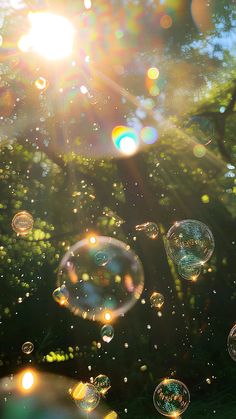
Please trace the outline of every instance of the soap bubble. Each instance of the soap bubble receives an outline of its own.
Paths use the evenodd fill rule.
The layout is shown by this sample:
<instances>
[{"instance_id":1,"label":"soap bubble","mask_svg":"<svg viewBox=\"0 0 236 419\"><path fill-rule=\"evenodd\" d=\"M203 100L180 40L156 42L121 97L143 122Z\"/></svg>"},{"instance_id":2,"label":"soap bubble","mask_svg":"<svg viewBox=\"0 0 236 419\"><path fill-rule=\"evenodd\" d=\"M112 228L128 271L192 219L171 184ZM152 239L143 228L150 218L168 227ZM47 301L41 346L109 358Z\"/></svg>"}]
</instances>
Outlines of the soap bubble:
<instances>
[{"instance_id":1,"label":"soap bubble","mask_svg":"<svg viewBox=\"0 0 236 419\"><path fill-rule=\"evenodd\" d=\"M201 272L201 267L199 266L193 266L179 263L178 266L178 271L181 277L182 277L187 280L194 281L196 281L199 276Z\"/></svg>"},{"instance_id":2,"label":"soap bubble","mask_svg":"<svg viewBox=\"0 0 236 419\"><path fill-rule=\"evenodd\" d=\"M93 383L96 388L100 394L104 395L107 393L111 386L110 378L105 375L101 374L95 378Z\"/></svg>"},{"instance_id":3,"label":"soap bubble","mask_svg":"<svg viewBox=\"0 0 236 419\"><path fill-rule=\"evenodd\" d=\"M69 293L65 285L61 285L63 286L56 288L53 292L53 297L56 302L61 305L67 305L69 297Z\"/></svg>"},{"instance_id":4,"label":"soap bubble","mask_svg":"<svg viewBox=\"0 0 236 419\"><path fill-rule=\"evenodd\" d=\"M45 78L40 76L40 77L37 78L34 83L36 88L39 90L44 90L48 87L48 83L46 79Z\"/></svg>"},{"instance_id":5,"label":"soap bubble","mask_svg":"<svg viewBox=\"0 0 236 419\"><path fill-rule=\"evenodd\" d=\"M13 218L12 223L12 227L15 232L20 235L26 235L32 230L34 221L32 215L26 211L19 211Z\"/></svg>"},{"instance_id":6,"label":"soap bubble","mask_svg":"<svg viewBox=\"0 0 236 419\"><path fill-rule=\"evenodd\" d=\"M164 297L161 293L155 292L153 292L150 298L151 307L157 308L159 309L163 306L164 302Z\"/></svg>"},{"instance_id":7,"label":"soap bubble","mask_svg":"<svg viewBox=\"0 0 236 419\"><path fill-rule=\"evenodd\" d=\"M93 236L80 241L70 248L63 258L59 267L58 282L59 287L65 286L68 293L68 306L74 314L92 320L98 320L104 322L109 321L129 310L139 299L144 287L144 280L142 264L136 254L131 250L129 246L113 238L100 236Z\"/></svg>"},{"instance_id":8,"label":"soap bubble","mask_svg":"<svg viewBox=\"0 0 236 419\"><path fill-rule=\"evenodd\" d=\"M209 260L214 250L214 239L210 229L202 222L188 219L176 223L168 230L166 238L166 249L169 257L177 263L181 262L182 266L199 266Z\"/></svg>"},{"instance_id":9,"label":"soap bubble","mask_svg":"<svg viewBox=\"0 0 236 419\"><path fill-rule=\"evenodd\" d=\"M100 395L98 391L94 385L90 383L86 383L80 382L71 390L71 395L76 403L78 407L84 411L89 412L93 411L98 405L100 401Z\"/></svg>"},{"instance_id":10,"label":"soap bubble","mask_svg":"<svg viewBox=\"0 0 236 419\"><path fill-rule=\"evenodd\" d=\"M22 352L28 355L32 353L34 349L34 344L32 342L28 341L24 343L23 342L22 348Z\"/></svg>"},{"instance_id":11,"label":"soap bubble","mask_svg":"<svg viewBox=\"0 0 236 419\"><path fill-rule=\"evenodd\" d=\"M148 237L152 239L156 239L158 237L159 231L158 227L155 223L151 222L148 222L138 225L135 226L135 230L138 231L143 231L146 235Z\"/></svg>"},{"instance_id":12,"label":"soap bubble","mask_svg":"<svg viewBox=\"0 0 236 419\"><path fill-rule=\"evenodd\" d=\"M185 384L177 380L173 379L165 379L157 386L154 392L153 397L154 406L160 414L170 417L179 417L187 408L190 402L190 395L188 390Z\"/></svg>"},{"instance_id":13,"label":"soap bubble","mask_svg":"<svg viewBox=\"0 0 236 419\"><path fill-rule=\"evenodd\" d=\"M236 361L236 323L231 330L228 336L227 344L229 355L230 353L231 358L235 361Z\"/></svg>"},{"instance_id":14,"label":"soap bubble","mask_svg":"<svg viewBox=\"0 0 236 419\"><path fill-rule=\"evenodd\" d=\"M113 339L114 335L114 329L112 325L104 325L101 329L101 336L104 342L108 343Z\"/></svg>"}]
</instances>

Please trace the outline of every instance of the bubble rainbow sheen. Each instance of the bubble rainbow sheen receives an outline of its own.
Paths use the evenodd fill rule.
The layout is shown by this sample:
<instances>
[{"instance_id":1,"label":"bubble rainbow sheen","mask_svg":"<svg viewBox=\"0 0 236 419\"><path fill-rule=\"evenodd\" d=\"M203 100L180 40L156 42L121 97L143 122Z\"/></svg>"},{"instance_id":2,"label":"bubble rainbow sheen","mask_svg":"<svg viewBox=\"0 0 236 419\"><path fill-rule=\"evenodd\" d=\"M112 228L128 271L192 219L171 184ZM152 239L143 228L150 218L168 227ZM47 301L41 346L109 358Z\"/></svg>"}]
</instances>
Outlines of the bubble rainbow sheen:
<instances>
[{"instance_id":1,"label":"bubble rainbow sheen","mask_svg":"<svg viewBox=\"0 0 236 419\"><path fill-rule=\"evenodd\" d=\"M112 131L112 139L115 146L117 150L126 155L130 155L134 154L137 150L139 145L139 137L136 131L132 128L125 126L116 126Z\"/></svg>"},{"instance_id":2,"label":"bubble rainbow sheen","mask_svg":"<svg viewBox=\"0 0 236 419\"><path fill-rule=\"evenodd\" d=\"M157 141L158 137L158 133L157 131L154 127L150 126L145 126L147 127L143 127L140 134L142 141L146 144L151 145L149 144L153 144Z\"/></svg>"}]
</instances>

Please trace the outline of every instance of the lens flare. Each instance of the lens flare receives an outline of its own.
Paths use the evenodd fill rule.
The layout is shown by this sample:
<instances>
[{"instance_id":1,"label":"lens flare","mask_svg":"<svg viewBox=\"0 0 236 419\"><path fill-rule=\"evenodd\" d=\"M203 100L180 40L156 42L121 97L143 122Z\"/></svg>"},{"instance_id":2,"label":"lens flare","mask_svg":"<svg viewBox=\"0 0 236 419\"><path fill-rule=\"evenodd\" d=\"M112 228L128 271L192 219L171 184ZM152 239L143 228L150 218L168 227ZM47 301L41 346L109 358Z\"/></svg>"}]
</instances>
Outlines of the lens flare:
<instances>
[{"instance_id":1,"label":"lens flare","mask_svg":"<svg viewBox=\"0 0 236 419\"><path fill-rule=\"evenodd\" d=\"M30 12L28 16L31 26L29 33L22 36L19 41L18 44L19 49L24 52L33 51L49 60L59 60L68 57L72 52L73 47L74 29L72 25L65 17L45 12L34 13Z\"/></svg>"},{"instance_id":2,"label":"lens flare","mask_svg":"<svg viewBox=\"0 0 236 419\"><path fill-rule=\"evenodd\" d=\"M138 135L135 130L129 127L123 126L117 126L113 129L112 134L112 139L115 146L122 154L129 155L133 155L138 149L139 143L139 139Z\"/></svg>"}]
</instances>

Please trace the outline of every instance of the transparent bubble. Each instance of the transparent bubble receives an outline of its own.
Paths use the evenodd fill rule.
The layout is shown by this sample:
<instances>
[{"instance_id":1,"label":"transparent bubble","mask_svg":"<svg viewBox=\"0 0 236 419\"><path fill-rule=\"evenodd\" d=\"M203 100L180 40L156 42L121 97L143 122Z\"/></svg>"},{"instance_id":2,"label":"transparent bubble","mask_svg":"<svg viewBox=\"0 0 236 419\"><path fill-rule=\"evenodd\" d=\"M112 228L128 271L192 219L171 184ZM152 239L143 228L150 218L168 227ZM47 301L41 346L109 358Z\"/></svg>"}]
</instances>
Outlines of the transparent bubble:
<instances>
[{"instance_id":1,"label":"transparent bubble","mask_svg":"<svg viewBox=\"0 0 236 419\"><path fill-rule=\"evenodd\" d=\"M95 378L93 383L96 388L100 394L104 395L107 393L111 386L110 378L105 375L101 374Z\"/></svg>"},{"instance_id":2,"label":"transparent bubble","mask_svg":"<svg viewBox=\"0 0 236 419\"><path fill-rule=\"evenodd\" d=\"M157 225L155 223L151 222L148 222L138 225L135 226L135 230L138 231L143 231L146 235L148 237L152 239L156 239L157 238L159 233L159 229Z\"/></svg>"},{"instance_id":3,"label":"transparent bubble","mask_svg":"<svg viewBox=\"0 0 236 419\"><path fill-rule=\"evenodd\" d=\"M202 222L195 220L184 220L175 223L167 232L165 246L166 244L166 250L170 258L178 264L181 261L182 266L199 266L209 260L214 250L214 238L210 229Z\"/></svg>"},{"instance_id":4,"label":"transparent bubble","mask_svg":"<svg viewBox=\"0 0 236 419\"><path fill-rule=\"evenodd\" d=\"M23 342L22 348L22 352L28 355L32 353L34 349L34 344L32 342L28 341L24 343Z\"/></svg>"},{"instance_id":5,"label":"transparent bubble","mask_svg":"<svg viewBox=\"0 0 236 419\"><path fill-rule=\"evenodd\" d=\"M105 325L101 328L101 329L100 333L103 341L107 343L108 343L113 339L114 335L114 329L112 325L107 325L109 324Z\"/></svg>"},{"instance_id":6,"label":"transparent bubble","mask_svg":"<svg viewBox=\"0 0 236 419\"><path fill-rule=\"evenodd\" d=\"M150 298L151 307L157 308L159 309L163 306L164 302L164 297L161 293L155 292L153 292Z\"/></svg>"},{"instance_id":7,"label":"transparent bubble","mask_svg":"<svg viewBox=\"0 0 236 419\"><path fill-rule=\"evenodd\" d=\"M93 411L98 405L100 401L100 395L98 391L94 385L90 383L86 383L80 382L72 389L71 395L76 403L78 407L84 411L89 412Z\"/></svg>"},{"instance_id":8,"label":"transparent bubble","mask_svg":"<svg viewBox=\"0 0 236 419\"><path fill-rule=\"evenodd\" d=\"M68 305L69 293L65 285L62 285L62 286L55 289L52 294L54 299L58 304L63 305Z\"/></svg>"},{"instance_id":9,"label":"transparent bubble","mask_svg":"<svg viewBox=\"0 0 236 419\"><path fill-rule=\"evenodd\" d=\"M235 362L236 360L236 323L231 330L228 336L227 343L228 351L231 357Z\"/></svg>"},{"instance_id":10,"label":"transparent bubble","mask_svg":"<svg viewBox=\"0 0 236 419\"><path fill-rule=\"evenodd\" d=\"M201 272L201 266L194 266L186 264L185 262L183 263L180 262L178 265L178 271L181 277L188 280L193 281L197 280Z\"/></svg>"},{"instance_id":11,"label":"transparent bubble","mask_svg":"<svg viewBox=\"0 0 236 419\"><path fill-rule=\"evenodd\" d=\"M19 211L13 218L12 223L12 227L15 232L20 235L26 235L32 230L34 221L32 215L26 211Z\"/></svg>"},{"instance_id":12,"label":"transparent bubble","mask_svg":"<svg viewBox=\"0 0 236 419\"><path fill-rule=\"evenodd\" d=\"M187 408L190 402L190 395L188 390L185 384L177 380L173 379L165 379L157 386L154 392L153 397L154 406L160 414L170 417L179 417Z\"/></svg>"},{"instance_id":13,"label":"transparent bubble","mask_svg":"<svg viewBox=\"0 0 236 419\"><path fill-rule=\"evenodd\" d=\"M58 276L58 284L60 287L65 286L68 293L68 306L74 314L91 320L108 321L124 313L132 307L140 297L143 290L144 282L143 269L140 261L136 254L124 243L113 238L100 236L93 236L82 240L76 243L65 255L60 264Z\"/></svg>"}]
</instances>

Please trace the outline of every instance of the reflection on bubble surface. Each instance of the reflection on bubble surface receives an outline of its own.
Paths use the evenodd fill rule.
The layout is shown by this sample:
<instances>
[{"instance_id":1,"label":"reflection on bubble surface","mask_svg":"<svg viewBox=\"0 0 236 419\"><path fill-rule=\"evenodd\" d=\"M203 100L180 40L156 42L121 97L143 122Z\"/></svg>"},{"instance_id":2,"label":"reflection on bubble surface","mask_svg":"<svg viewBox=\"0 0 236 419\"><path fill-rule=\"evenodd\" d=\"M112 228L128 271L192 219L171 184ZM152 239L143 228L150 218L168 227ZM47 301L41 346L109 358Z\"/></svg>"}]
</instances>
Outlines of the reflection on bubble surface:
<instances>
[{"instance_id":1,"label":"reflection on bubble surface","mask_svg":"<svg viewBox=\"0 0 236 419\"><path fill-rule=\"evenodd\" d=\"M98 236L94 236L82 240L75 244L65 255L60 264L58 276L58 284L60 287L65 286L68 293L68 306L74 314L92 320L98 320L103 322L114 318L124 313L132 307L139 298L142 292L144 284L143 269L140 261L136 254L124 243L110 237ZM107 320L107 312L110 316Z\"/></svg>"},{"instance_id":2,"label":"reflection on bubble surface","mask_svg":"<svg viewBox=\"0 0 236 419\"><path fill-rule=\"evenodd\" d=\"M196 281L199 276L201 272L201 266L193 266L180 261L180 262L178 265L178 271L181 277L182 277L185 279L192 281Z\"/></svg>"},{"instance_id":3,"label":"reflection on bubble surface","mask_svg":"<svg viewBox=\"0 0 236 419\"><path fill-rule=\"evenodd\" d=\"M153 292L150 298L150 301L151 307L160 309L163 306L164 302L164 297L161 293L155 292Z\"/></svg>"},{"instance_id":4,"label":"reflection on bubble surface","mask_svg":"<svg viewBox=\"0 0 236 419\"><path fill-rule=\"evenodd\" d=\"M94 380L94 383L93 383L96 388L100 394L104 395L107 393L111 386L110 378L103 374L99 374Z\"/></svg>"},{"instance_id":5,"label":"reflection on bubble surface","mask_svg":"<svg viewBox=\"0 0 236 419\"><path fill-rule=\"evenodd\" d=\"M157 238L159 233L159 229L157 225L155 223L151 222L148 222L138 225L135 226L135 230L138 231L143 231L146 235L148 237L152 239L156 239Z\"/></svg>"}]
</instances>

